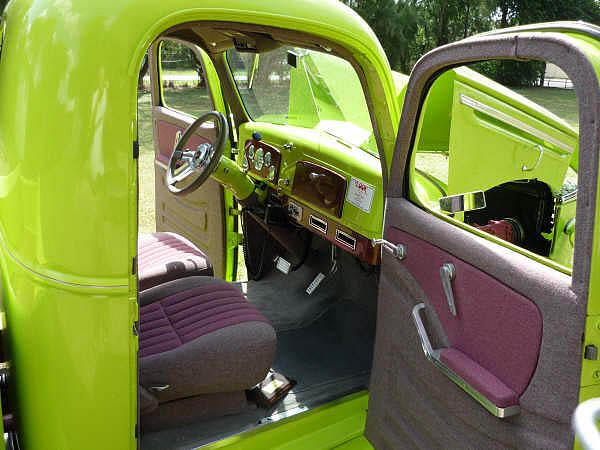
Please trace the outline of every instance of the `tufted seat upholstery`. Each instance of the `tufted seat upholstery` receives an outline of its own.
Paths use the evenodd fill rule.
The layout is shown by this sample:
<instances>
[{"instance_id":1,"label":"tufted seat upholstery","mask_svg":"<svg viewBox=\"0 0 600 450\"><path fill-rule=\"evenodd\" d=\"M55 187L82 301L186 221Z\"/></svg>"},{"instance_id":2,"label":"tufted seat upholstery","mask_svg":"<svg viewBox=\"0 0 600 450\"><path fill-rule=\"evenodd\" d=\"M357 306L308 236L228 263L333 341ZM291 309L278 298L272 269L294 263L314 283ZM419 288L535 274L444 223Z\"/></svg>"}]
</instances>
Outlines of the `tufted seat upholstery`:
<instances>
[{"instance_id":1,"label":"tufted seat upholstery","mask_svg":"<svg viewBox=\"0 0 600 450\"><path fill-rule=\"evenodd\" d=\"M276 336L273 327L245 298L238 289L224 281L210 277L186 277L140 292L140 323L139 348L140 382L142 386L141 407L144 422L159 426L166 423L183 423L181 408L192 415L191 420L198 420L197 414L206 417L237 412L246 407L245 390L263 380L273 361L276 347Z\"/></svg>"},{"instance_id":2,"label":"tufted seat upholstery","mask_svg":"<svg viewBox=\"0 0 600 450\"><path fill-rule=\"evenodd\" d=\"M210 276L214 274L212 266L205 254L191 242L178 234L165 232L159 232L140 236L138 240L138 272L139 290L142 291L176 279L197 275Z\"/></svg>"}]
</instances>

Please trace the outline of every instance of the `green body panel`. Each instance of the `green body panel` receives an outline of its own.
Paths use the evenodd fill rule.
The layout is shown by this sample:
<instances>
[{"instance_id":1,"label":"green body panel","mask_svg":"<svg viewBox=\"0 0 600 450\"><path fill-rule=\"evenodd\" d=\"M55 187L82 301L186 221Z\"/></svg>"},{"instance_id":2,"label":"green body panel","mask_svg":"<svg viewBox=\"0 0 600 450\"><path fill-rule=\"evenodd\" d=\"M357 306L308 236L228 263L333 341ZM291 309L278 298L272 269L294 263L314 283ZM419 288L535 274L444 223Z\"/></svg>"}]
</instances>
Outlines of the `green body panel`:
<instances>
[{"instance_id":1,"label":"green body panel","mask_svg":"<svg viewBox=\"0 0 600 450\"><path fill-rule=\"evenodd\" d=\"M371 30L356 14L335 0L292 2L269 0L252 3L240 0L107 1L91 3L86 1L12 0L4 12L7 24L0 67L0 264L17 403L21 441L25 449L135 449L137 416L137 287L135 258L137 251L137 162L133 157L133 142L137 139L136 95L139 66L150 43L166 28L188 21L229 21L289 28L321 37L344 47L361 67L381 139L380 153L388 165L382 169L379 159L317 130L252 123L240 127L240 143L246 141L254 130L262 131L265 141L280 147L292 139L295 147L290 155L284 153L281 176L293 182L295 161L306 158L347 176L355 176L377 189L370 215L345 202L342 223L370 238L381 235L383 204L382 170L389 172L405 79L392 73L383 51ZM367 393L359 393L262 429L216 443L211 448L369 448L362 436L367 407ZM596 225L589 314L600 314L600 244ZM587 53L599 72L600 52L596 42L583 43L576 35L572 39ZM242 177L231 186L242 197L251 187ZM569 135L570 131L551 119L551 125ZM498 98L511 104L516 99L501 93ZM600 200L597 196L596 223L600 223ZM542 261L540 257L513 246L515 250ZM465 228L465 224L440 214L445 219ZM584 394L598 394L596 381L591 389ZM526 110L538 120L540 112ZM496 239L483 232L476 233L488 239Z\"/></svg>"},{"instance_id":2,"label":"green body panel","mask_svg":"<svg viewBox=\"0 0 600 450\"><path fill-rule=\"evenodd\" d=\"M136 96L138 71L147 48L160 32L186 21L215 20L254 23L312 33L345 47L363 69L369 96L378 99L374 110L387 162L391 162L399 111L389 64L373 32L353 11L336 1L281 2L273 0L251 3L240 0L117 1L56 3L51 1L13 0L4 11L7 24L0 68L0 254L3 260L2 275L12 357L23 447L29 449L52 448L135 449L137 341L133 328L137 312L134 261L137 244L137 162L131 157L136 136Z\"/></svg>"},{"instance_id":3,"label":"green body panel","mask_svg":"<svg viewBox=\"0 0 600 450\"><path fill-rule=\"evenodd\" d=\"M475 89L457 80L454 84L454 94L450 135L450 162L448 174L448 195L477 190L487 190L506 182L524 179L537 179L546 183L553 192L560 192L571 156L568 152L537 139L492 117L461 103L461 96L465 95L472 99L535 128L566 143L573 149L577 146L576 138L567 136L559 132L548 124L523 113L492 96ZM522 171L523 166L534 167L539 156L538 145L543 145L544 153L537 169L527 172Z\"/></svg>"},{"instance_id":4,"label":"green body panel","mask_svg":"<svg viewBox=\"0 0 600 450\"><path fill-rule=\"evenodd\" d=\"M230 438L203 448L237 450L235 449L254 450L270 449L302 450L309 449L314 450L339 448L356 449L373 449L363 436L368 404L368 395L366 391L362 391L274 424Z\"/></svg>"},{"instance_id":5,"label":"green body panel","mask_svg":"<svg viewBox=\"0 0 600 450\"><path fill-rule=\"evenodd\" d=\"M341 219L332 216L323 210L319 212L370 238L381 236L383 213L383 192L380 162L378 158L357 147L344 143L332 136L317 129L311 129L255 122L248 122L240 126L239 136L242 144L251 138L253 131L259 131L262 135L262 140L278 148L282 154L282 158L279 179L289 179L289 186L279 186L280 191L286 195L297 199L292 193L296 162L301 161L309 161L331 169L343 176L349 181L351 177L357 178L376 188L370 214L345 201L343 206ZM283 150L283 145L293 141L293 150ZM237 162L241 165L244 149L238 156ZM267 182L273 189L278 188L273 183Z\"/></svg>"}]
</instances>

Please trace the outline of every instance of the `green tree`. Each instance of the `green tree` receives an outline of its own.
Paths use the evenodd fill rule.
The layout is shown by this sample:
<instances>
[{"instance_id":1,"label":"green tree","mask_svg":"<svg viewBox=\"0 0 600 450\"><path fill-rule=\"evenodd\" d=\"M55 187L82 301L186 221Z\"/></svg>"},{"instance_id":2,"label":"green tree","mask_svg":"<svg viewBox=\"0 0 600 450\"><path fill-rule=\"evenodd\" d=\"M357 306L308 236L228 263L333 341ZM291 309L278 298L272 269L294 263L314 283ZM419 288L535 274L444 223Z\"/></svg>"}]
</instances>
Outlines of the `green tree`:
<instances>
[{"instance_id":1,"label":"green tree","mask_svg":"<svg viewBox=\"0 0 600 450\"><path fill-rule=\"evenodd\" d=\"M414 63L414 48L415 36L418 30L418 17L414 1L408 0L344 0L342 1L354 9L371 27L379 39L387 55L392 68L408 73Z\"/></svg>"},{"instance_id":2,"label":"green tree","mask_svg":"<svg viewBox=\"0 0 600 450\"><path fill-rule=\"evenodd\" d=\"M581 20L593 23L600 23L600 3L594 0L496 0L496 6L501 19L496 24L500 29L508 26L562 20ZM483 73L492 78L504 84L511 86L532 86L539 82L543 83L543 79L545 71L545 63L537 61L526 62L512 61L503 61L483 65Z\"/></svg>"}]
</instances>

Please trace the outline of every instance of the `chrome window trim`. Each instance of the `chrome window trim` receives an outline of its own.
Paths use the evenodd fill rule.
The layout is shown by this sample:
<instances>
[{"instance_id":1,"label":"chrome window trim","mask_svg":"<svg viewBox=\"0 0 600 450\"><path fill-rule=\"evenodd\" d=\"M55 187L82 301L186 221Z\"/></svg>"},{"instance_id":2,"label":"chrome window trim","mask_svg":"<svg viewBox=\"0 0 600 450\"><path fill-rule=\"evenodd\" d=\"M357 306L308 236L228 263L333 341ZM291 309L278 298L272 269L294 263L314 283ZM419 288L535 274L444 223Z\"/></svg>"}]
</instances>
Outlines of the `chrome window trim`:
<instances>
[{"instance_id":1,"label":"chrome window trim","mask_svg":"<svg viewBox=\"0 0 600 450\"><path fill-rule=\"evenodd\" d=\"M574 148L558 139L534 127L499 110L474 99L464 94L460 94L460 102L464 105L490 116L516 128L542 140L548 142L572 155Z\"/></svg>"}]
</instances>

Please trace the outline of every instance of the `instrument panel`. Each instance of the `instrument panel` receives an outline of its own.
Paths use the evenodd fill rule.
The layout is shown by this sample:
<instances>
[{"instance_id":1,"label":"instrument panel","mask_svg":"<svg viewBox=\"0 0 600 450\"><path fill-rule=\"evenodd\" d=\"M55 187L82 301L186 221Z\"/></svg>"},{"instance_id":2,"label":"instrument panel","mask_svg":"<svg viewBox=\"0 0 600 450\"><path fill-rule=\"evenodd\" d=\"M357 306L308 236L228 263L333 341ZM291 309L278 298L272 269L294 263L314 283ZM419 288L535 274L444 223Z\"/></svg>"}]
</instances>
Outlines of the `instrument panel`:
<instances>
[{"instance_id":1,"label":"instrument panel","mask_svg":"<svg viewBox=\"0 0 600 450\"><path fill-rule=\"evenodd\" d=\"M264 185L270 193L280 199L289 220L307 229L352 254L363 262L374 265L379 264L379 248L371 246L371 237L381 237L383 210L383 193L381 183L381 165L379 159L358 148L349 145L319 130L253 122L249 122L239 126L240 142L244 143L236 161L253 178Z\"/></svg>"},{"instance_id":2,"label":"instrument panel","mask_svg":"<svg viewBox=\"0 0 600 450\"><path fill-rule=\"evenodd\" d=\"M253 139L248 139L244 146L244 152L242 162L242 169L248 170L252 173L273 183L277 184L281 159L281 153L277 148L262 141Z\"/></svg>"}]
</instances>

